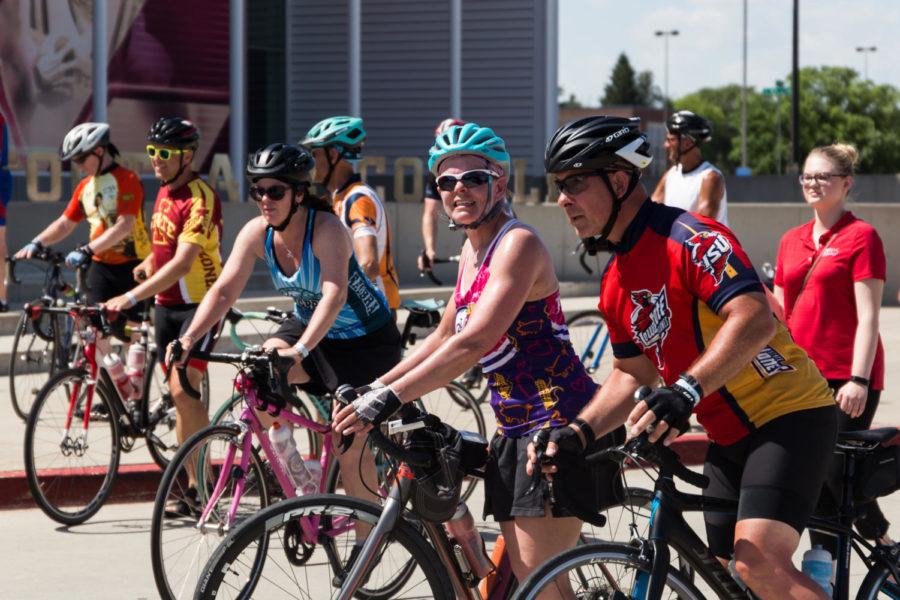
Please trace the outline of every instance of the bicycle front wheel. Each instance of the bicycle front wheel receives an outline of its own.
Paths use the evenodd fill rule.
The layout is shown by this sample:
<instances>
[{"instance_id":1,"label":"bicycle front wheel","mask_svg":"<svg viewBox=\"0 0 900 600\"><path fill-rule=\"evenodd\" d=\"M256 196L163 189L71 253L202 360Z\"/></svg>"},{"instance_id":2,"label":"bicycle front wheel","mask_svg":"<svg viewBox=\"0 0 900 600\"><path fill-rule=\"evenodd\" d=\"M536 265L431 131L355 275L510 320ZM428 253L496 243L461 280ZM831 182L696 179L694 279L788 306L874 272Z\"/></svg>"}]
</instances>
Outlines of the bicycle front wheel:
<instances>
[{"instance_id":1,"label":"bicycle front wheel","mask_svg":"<svg viewBox=\"0 0 900 600\"><path fill-rule=\"evenodd\" d=\"M317 495L291 499L272 506L244 522L217 548L201 576L195 597L202 600L242 598L266 599L291 597L316 599L335 598L338 594L335 575L342 573L355 542L357 526L367 531L376 524L381 514L381 508L375 504L349 497L332 495ZM365 587L384 587L383 582L394 578L398 569L412 559L416 566L402 589L396 591L392 598L433 598L447 600L452 599L452 589L446 570L426 540L402 517L390 532L370 571ZM329 538L330 544L308 543L302 534L301 521L318 523L317 538ZM259 567L255 560L260 544L268 542L265 559Z\"/></svg>"},{"instance_id":2,"label":"bicycle front wheel","mask_svg":"<svg viewBox=\"0 0 900 600\"><path fill-rule=\"evenodd\" d=\"M236 324L228 321L227 325L230 339L240 353L251 347L259 346L272 337L281 325L275 320L269 318L266 312L244 312Z\"/></svg>"},{"instance_id":3,"label":"bicycle front wheel","mask_svg":"<svg viewBox=\"0 0 900 600\"><path fill-rule=\"evenodd\" d=\"M43 314L36 320L32 320L27 313L23 312L17 325L11 348L8 367L11 399L14 412L23 420L26 420L38 394L49 378L58 370L67 366L67 357L60 354L57 330L58 314Z\"/></svg>"},{"instance_id":4,"label":"bicycle front wheel","mask_svg":"<svg viewBox=\"0 0 900 600\"><path fill-rule=\"evenodd\" d=\"M597 383L602 383L611 371L612 361L606 350L608 345L608 335L602 315L599 310L591 310L576 314L568 321L567 325L572 346L587 371Z\"/></svg>"},{"instance_id":5,"label":"bicycle front wheel","mask_svg":"<svg viewBox=\"0 0 900 600\"><path fill-rule=\"evenodd\" d=\"M101 385L89 386L87 373L80 369L70 369L58 373L50 379L38 395L27 422L25 440L25 466L28 484L32 495L42 510L55 521L69 525L83 523L99 510L112 488L120 457L118 424L105 387ZM91 407L87 408L87 398L93 389Z\"/></svg>"},{"instance_id":6,"label":"bicycle front wheel","mask_svg":"<svg viewBox=\"0 0 900 600\"><path fill-rule=\"evenodd\" d=\"M270 485L278 486L277 482L269 483L266 469L255 450L249 454L247 473L240 473L241 456L240 429L237 425L223 425L206 428L191 436L175 455L163 475L153 507L151 526L151 556L153 572L160 597L165 600L191 598L202 570L216 547L225 536L229 510L234 499L238 482L243 481L244 487L239 497L235 515L236 524L269 505ZM197 527L201 513L211 501L210 495L215 487L223 468L231 472L203 528ZM226 452L230 447L235 450L232 460L226 465ZM254 560L262 560L266 548L263 544Z\"/></svg>"},{"instance_id":7,"label":"bicycle front wheel","mask_svg":"<svg viewBox=\"0 0 900 600\"><path fill-rule=\"evenodd\" d=\"M857 600L895 599L900 598L900 582L894 579L887 564L876 562L871 568L862 583L857 596ZM900 560L895 559L895 569L900 570Z\"/></svg>"},{"instance_id":8,"label":"bicycle front wheel","mask_svg":"<svg viewBox=\"0 0 900 600\"><path fill-rule=\"evenodd\" d=\"M638 548L624 544L600 543L578 546L559 555L544 564L521 584L516 598L520 600L531 600L546 592L551 597L556 596L582 598L643 598L650 576L650 562L641 557ZM702 600L704 596L675 569L669 567L661 599Z\"/></svg>"}]
</instances>

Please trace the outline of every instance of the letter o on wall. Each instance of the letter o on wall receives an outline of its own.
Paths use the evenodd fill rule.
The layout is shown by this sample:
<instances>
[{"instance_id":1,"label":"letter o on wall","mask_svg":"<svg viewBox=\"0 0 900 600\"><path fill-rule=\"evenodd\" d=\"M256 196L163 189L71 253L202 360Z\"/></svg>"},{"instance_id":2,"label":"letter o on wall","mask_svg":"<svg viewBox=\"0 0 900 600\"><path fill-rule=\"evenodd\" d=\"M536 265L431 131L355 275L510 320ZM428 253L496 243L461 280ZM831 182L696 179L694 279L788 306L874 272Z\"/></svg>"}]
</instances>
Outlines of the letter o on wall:
<instances>
[{"instance_id":1,"label":"letter o on wall","mask_svg":"<svg viewBox=\"0 0 900 600\"><path fill-rule=\"evenodd\" d=\"M62 190L61 181L61 163L56 153L45 151L36 151L28 154L26 162L26 189L29 200L40 202L56 201L60 198ZM40 191L38 177L40 164L49 162L50 180L50 187L48 191ZM76 177L73 171L73 178Z\"/></svg>"},{"instance_id":2,"label":"letter o on wall","mask_svg":"<svg viewBox=\"0 0 900 600\"><path fill-rule=\"evenodd\" d=\"M424 194L423 168L421 159L414 157L399 157L394 163L394 196L396 201L401 202L418 202L423 198ZM411 192L407 193L404 185L405 179L405 173L407 168L412 169L412 175L413 183Z\"/></svg>"}]
</instances>

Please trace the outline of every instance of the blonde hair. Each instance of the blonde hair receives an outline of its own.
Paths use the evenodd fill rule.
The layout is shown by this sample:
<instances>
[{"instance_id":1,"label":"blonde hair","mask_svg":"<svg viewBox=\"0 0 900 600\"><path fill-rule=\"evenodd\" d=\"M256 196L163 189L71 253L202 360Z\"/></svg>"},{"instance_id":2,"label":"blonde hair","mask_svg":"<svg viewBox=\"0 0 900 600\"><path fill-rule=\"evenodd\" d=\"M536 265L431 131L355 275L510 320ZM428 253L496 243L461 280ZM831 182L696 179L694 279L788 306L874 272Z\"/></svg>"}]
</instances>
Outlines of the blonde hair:
<instances>
[{"instance_id":1,"label":"blonde hair","mask_svg":"<svg viewBox=\"0 0 900 600\"><path fill-rule=\"evenodd\" d=\"M815 147L810 151L809 156L816 154L823 156L835 165L842 175L851 176L855 175L855 168L859 158L859 153L857 149L854 145L846 143L836 143L831 145Z\"/></svg>"}]
</instances>

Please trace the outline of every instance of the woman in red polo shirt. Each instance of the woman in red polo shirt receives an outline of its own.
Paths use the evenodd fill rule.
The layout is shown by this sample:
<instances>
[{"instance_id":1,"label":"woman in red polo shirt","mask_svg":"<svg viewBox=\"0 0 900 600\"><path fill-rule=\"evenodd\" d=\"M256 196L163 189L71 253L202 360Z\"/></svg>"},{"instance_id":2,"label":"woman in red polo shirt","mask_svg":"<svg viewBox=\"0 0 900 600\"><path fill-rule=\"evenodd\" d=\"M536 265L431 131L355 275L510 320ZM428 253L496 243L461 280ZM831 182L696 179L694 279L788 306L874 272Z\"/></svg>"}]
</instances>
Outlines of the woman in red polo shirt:
<instances>
[{"instance_id":1,"label":"woman in red polo shirt","mask_svg":"<svg viewBox=\"0 0 900 600\"><path fill-rule=\"evenodd\" d=\"M858 154L856 148L846 143L813 148L806 160L800 179L804 199L815 211L812 220L785 233L779 246L773 292L783 307L787 324L795 340L813 359L834 392L839 411L839 430L869 429L878 405L884 378L884 351L879 334L879 313L886 272L886 260L882 242L874 227L857 218L846 207ZM888 523L876 502L864 506L855 525L863 536L891 544L887 533ZM834 538L813 533L813 543L821 544L835 555ZM832 493L824 493L819 512L837 512ZM831 476L825 486L830 490L841 489Z\"/></svg>"}]
</instances>

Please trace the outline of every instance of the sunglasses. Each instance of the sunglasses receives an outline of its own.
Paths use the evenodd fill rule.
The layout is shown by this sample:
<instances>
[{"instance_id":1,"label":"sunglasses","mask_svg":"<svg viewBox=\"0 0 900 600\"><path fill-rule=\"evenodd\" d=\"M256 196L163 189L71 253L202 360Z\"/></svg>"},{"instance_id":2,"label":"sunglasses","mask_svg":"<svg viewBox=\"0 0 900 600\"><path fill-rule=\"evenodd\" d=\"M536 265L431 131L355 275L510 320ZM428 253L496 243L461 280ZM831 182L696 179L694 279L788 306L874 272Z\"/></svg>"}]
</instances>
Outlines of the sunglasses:
<instances>
[{"instance_id":1,"label":"sunglasses","mask_svg":"<svg viewBox=\"0 0 900 600\"><path fill-rule=\"evenodd\" d=\"M254 201L259 202L266 196L275 201L281 200L285 195L289 188L289 186L283 185L273 185L267 188L260 186L254 185L249 188L249 194Z\"/></svg>"},{"instance_id":2,"label":"sunglasses","mask_svg":"<svg viewBox=\"0 0 900 600\"><path fill-rule=\"evenodd\" d=\"M147 155L151 158L155 158L157 156L162 160L166 161L176 154L183 154L185 150L181 149L162 148L152 145L147 145L146 148Z\"/></svg>"},{"instance_id":3,"label":"sunglasses","mask_svg":"<svg viewBox=\"0 0 900 600\"><path fill-rule=\"evenodd\" d=\"M449 175L441 175L436 180L436 185L439 190L449 192L454 190L458 182L462 182L463 186L468 189L480 186L488 183L491 177L498 177L498 174L489 170L472 170L463 173L459 176Z\"/></svg>"},{"instance_id":4,"label":"sunglasses","mask_svg":"<svg viewBox=\"0 0 900 600\"><path fill-rule=\"evenodd\" d=\"M575 196L585 191L589 185L589 178L598 176L605 171L599 170L585 172L571 175L561 180L553 180L559 192L568 196Z\"/></svg>"}]
</instances>

